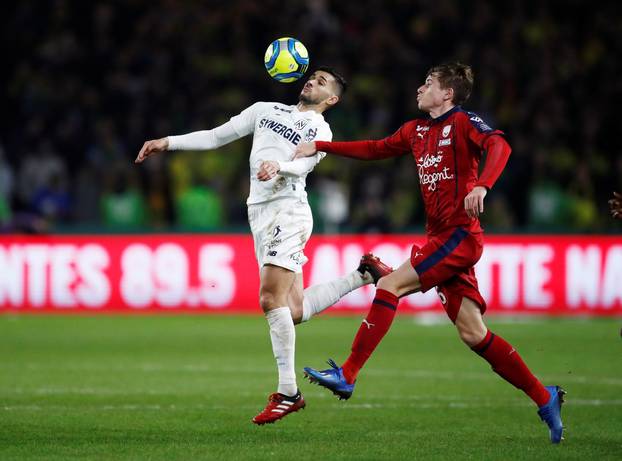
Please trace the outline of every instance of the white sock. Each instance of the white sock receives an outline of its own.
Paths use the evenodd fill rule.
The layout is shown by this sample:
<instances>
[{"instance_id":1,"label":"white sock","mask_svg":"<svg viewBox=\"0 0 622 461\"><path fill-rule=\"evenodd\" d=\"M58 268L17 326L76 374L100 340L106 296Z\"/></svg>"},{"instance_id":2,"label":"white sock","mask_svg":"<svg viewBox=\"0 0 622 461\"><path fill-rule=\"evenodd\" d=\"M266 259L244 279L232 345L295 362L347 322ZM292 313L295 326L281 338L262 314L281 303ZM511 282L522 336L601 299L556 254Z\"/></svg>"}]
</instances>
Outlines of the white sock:
<instances>
[{"instance_id":1,"label":"white sock","mask_svg":"<svg viewBox=\"0 0 622 461\"><path fill-rule=\"evenodd\" d=\"M298 391L294 366L295 358L295 329L291 314L289 307L280 307L266 312L266 316L270 329L270 334L273 351L277 363L279 378L277 392L289 396L294 396Z\"/></svg>"},{"instance_id":2,"label":"white sock","mask_svg":"<svg viewBox=\"0 0 622 461\"><path fill-rule=\"evenodd\" d=\"M345 276L326 283L312 286L304 290L303 295L303 313L301 322L308 321L311 317L320 313L340 300L343 296L360 287L373 282L373 278L367 272L363 276L356 270Z\"/></svg>"}]
</instances>

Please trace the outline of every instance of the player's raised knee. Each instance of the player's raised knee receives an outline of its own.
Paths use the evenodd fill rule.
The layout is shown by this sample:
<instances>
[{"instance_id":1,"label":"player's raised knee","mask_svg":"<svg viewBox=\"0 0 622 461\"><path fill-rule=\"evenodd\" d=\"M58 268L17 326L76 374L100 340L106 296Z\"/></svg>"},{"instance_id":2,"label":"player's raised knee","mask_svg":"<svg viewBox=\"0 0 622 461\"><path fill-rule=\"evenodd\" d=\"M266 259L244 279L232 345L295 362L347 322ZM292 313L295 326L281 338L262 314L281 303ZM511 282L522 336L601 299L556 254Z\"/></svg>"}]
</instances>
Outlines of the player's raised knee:
<instances>
[{"instance_id":1,"label":"player's raised knee","mask_svg":"<svg viewBox=\"0 0 622 461\"><path fill-rule=\"evenodd\" d=\"M380 289L391 292L392 293L397 294L397 287L395 283L390 276L391 274L383 276L379 279L377 285L376 285L378 289Z\"/></svg>"},{"instance_id":2,"label":"player's raised knee","mask_svg":"<svg viewBox=\"0 0 622 461\"><path fill-rule=\"evenodd\" d=\"M486 331L482 332L480 328L472 328L465 326L461 326L457 325L460 338L467 346L472 347L480 343L486 335Z\"/></svg>"},{"instance_id":3,"label":"player's raised knee","mask_svg":"<svg viewBox=\"0 0 622 461\"><path fill-rule=\"evenodd\" d=\"M276 296L272 292L266 291L261 291L259 301L261 307L264 312L268 312L270 310L280 306L278 305Z\"/></svg>"}]
</instances>

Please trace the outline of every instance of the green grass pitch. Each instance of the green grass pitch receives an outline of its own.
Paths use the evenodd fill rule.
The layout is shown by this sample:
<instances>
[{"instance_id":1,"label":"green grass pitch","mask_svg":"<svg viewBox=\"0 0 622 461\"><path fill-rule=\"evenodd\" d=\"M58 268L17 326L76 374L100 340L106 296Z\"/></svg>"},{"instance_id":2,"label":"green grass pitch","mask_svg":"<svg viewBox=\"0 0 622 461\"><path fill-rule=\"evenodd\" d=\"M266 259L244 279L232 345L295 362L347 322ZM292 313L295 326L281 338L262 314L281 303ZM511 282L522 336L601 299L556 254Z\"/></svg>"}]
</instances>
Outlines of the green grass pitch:
<instances>
[{"instance_id":1,"label":"green grass pitch","mask_svg":"<svg viewBox=\"0 0 622 461\"><path fill-rule=\"evenodd\" d=\"M0 460L132 459L169 460L215 459L260 460L504 459L622 459L622 319L541 319L514 323L489 318L490 329L510 341L545 384L560 384L569 392L563 411L567 439L559 446L551 446L546 429L528 398L498 377L485 362L462 345L449 321L425 326L408 317L400 317L361 374L353 398L342 403L324 389L303 381L300 371L306 365L323 368L327 357L343 362L361 318L321 316L297 328L297 364L299 383L308 407L272 425L257 427L249 420L264 407L268 394L276 389L276 371L265 320L260 316L4 316L0 317Z\"/></svg>"}]
</instances>

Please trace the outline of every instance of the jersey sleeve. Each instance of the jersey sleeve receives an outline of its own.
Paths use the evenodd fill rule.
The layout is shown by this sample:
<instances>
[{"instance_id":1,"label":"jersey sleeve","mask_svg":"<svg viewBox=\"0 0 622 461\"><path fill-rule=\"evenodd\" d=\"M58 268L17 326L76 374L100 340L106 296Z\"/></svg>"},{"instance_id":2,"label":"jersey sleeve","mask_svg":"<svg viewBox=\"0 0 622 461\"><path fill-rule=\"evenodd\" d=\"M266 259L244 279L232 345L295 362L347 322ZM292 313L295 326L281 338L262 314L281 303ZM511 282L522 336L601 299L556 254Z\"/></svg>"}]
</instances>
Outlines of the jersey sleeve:
<instances>
[{"instance_id":1,"label":"jersey sleeve","mask_svg":"<svg viewBox=\"0 0 622 461\"><path fill-rule=\"evenodd\" d=\"M231 122L227 122L211 130L203 130L190 133L184 135L172 136L168 136L169 145L167 150L171 151L176 150L209 150L218 148L240 138L238 134L235 130Z\"/></svg>"},{"instance_id":2,"label":"jersey sleeve","mask_svg":"<svg viewBox=\"0 0 622 461\"><path fill-rule=\"evenodd\" d=\"M211 130L203 130L176 136L168 136L169 145L167 150L208 150L215 149L247 135L254 131L255 119L262 109L265 103L256 103L241 112L241 113L233 117L227 122Z\"/></svg>"},{"instance_id":3,"label":"jersey sleeve","mask_svg":"<svg viewBox=\"0 0 622 461\"><path fill-rule=\"evenodd\" d=\"M333 135L328 124L326 123L321 126L315 139L316 142L331 142L333 138ZM326 152L319 150L316 154L318 157L317 163L326 156Z\"/></svg>"},{"instance_id":4,"label":"jersey sleeve","mask_svg":"<svg viewBox=\"0 0 622 461\"><path fill-rule=\"evenodd\" d=\"M468 120L464 122L464 124L468 138L472 143L481 149L484 149L484 142L492 135L505 135L502 131L493 129L476 113L467 111L465 113Z\"/></svg>"},{"instance_id":5,"label":"jersey sleeve","mask_svg":"<svg viewBox=\"0 0 622 461\"><path fill-rule=\"evenodd\" d=\"M292 161L279 161L280 169L279 174L285 176L303 176L311 172L316 165L326 156L325 152L318 151L314 156L296 159ZM309 139L309 141L332 141L332 133L327 123L324 123L317 128L313 127L308 130L305 135L305 139L313 135L313 139Z\"/></svg>"},{"instance_id":6,"label":"jersey sleeve","mask_svg":"<svg viewBox=\"0 0 622 461\"><path fill-rule=\"evenodd\" d=\"M240 138L248 135L254 131L256 119L263 110L267 103L262 102L258 102L243 110L240 114L239 114L231 118L230 121L234 129Z\"/></svg>"},{"instance_id":7,"label":"jersey sleeve","mask_svg":"<svg viewBox=\"0 0 622 461\"><path fill-rule=\"evenodd\" d=\"M317 150L337 155L365 160L377 160L400 156L411 152L411 147L409 134L409 124L404 124L392 135L380 140L374 140L346 142L330 142L320 141L316 142L316 146Z\"/></svg>"},{"instance_id":8,"label":"jersey sleeve","mask_svg":"<svg viewBox=\"0 0 622 461\"><path fill-rule=\"evenodd\" d=\"M475 186L483 186L490 190L501 174L509 158L511 152L511 148L504 138L497 136L488 137L484 142L484 147L487 152L484 168Z\"/></svg>"}]
</instances>

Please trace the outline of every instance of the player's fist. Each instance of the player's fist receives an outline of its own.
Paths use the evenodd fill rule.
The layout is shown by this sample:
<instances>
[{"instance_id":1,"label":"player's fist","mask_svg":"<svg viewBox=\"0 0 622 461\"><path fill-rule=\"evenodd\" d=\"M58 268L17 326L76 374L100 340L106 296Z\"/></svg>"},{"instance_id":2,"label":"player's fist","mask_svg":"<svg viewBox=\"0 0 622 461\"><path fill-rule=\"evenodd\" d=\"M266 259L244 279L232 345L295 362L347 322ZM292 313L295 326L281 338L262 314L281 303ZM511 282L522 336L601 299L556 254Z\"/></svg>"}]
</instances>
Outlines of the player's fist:
<instances>
[{"instance_id":1,"label":"player's fist","mask_svg":"<svg viewBox=\"0 0 622 461\"><path fill-rule=\"evenodd\" d=\"M159 139L146 141L143 145L138 155L135 160L135 163L141 163L148 157L154 153L163 151L167 150L169 145L168 138L161 138Z\"/></svg>"},{"instance_id":2,"label":"player's fist","mask_svg":"<svg viewBox=\"0 0 622 461\"><path fill-rule=\"evenodd\" d=\"M276 161L262 161L260 165L259 170L257 174L257 179L260 181L267 181L271 179L277 175L280 170L280 164Z\"/></svg>"},{"instance_id":3,"label":"player's fist","mask_svg":"<svg viewBox=\"0 0 622 461\"><path fill-rule=\"evenodd\" d=\"M315 141L310 143L302 143L297 146L295 153L294 159L308 157L313 156L317 151Z\"/></svg>"},{"instance_id":4,"label":"player's fist","mask_svg":"<svg viewBox=\"0 0 622 461\"><path fill-rule=\"evenodd\" d=\"M613 218L622 219L622 194L618 193L619 192L614 192L614 197L608 201L610 209L611 214Z\"/></svg>"},{"instance_id":5,"label":"player's fist","mask_svg":"<svg viewBox=\"0 0 622 461\"><path fill-rule=\"evenodd\" d=\"M465 198L464 203L465 209L468 216L474 218L478 217L480 213L484 213L484 209L483 200L487 193L487 189L482 186L476 186Z\"/></svg>"}]
</instances>

